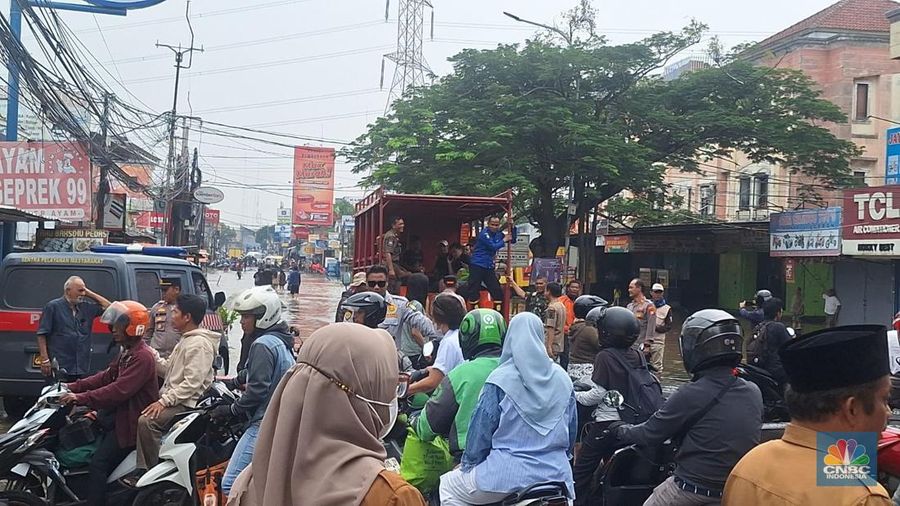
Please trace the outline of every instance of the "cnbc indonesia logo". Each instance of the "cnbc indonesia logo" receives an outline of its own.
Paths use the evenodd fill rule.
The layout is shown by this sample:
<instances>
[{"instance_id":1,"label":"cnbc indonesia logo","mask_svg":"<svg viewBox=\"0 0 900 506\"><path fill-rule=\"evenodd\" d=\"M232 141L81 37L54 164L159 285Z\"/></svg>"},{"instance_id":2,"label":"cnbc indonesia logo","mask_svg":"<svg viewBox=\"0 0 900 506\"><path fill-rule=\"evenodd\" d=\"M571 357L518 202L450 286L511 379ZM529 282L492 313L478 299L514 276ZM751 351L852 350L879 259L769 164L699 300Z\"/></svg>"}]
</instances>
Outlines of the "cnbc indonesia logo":
<instances>
[{"instance_id":1,"label":"cnbc indonesia logo","mask_svg":"<svg viewBox=\"0 0 900 506\"><path fill-rule=\"evenodd\" d=\"M828 446L827 453L823 460L824 466L822 470L825 480L860 480L868 482L873 474L869 456L866 452L866 446L858 443L856 439L840 439Z\"/></svg>"}]
</instances>

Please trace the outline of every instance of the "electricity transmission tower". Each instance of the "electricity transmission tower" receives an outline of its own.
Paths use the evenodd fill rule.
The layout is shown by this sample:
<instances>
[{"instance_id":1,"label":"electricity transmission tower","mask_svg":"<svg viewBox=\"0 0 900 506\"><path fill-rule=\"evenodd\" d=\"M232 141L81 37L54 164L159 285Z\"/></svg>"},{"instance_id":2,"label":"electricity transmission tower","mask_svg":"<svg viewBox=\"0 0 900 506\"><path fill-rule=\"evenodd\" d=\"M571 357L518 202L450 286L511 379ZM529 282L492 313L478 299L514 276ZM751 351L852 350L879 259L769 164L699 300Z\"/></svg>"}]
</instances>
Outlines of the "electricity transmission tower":
<instances>
[{"instance_id":1,"label":"electricity transmission tower","mask_svg":"<svg viewBox=\"0 0 900 506\"><path fill-rule=\"evenodd\" d=\"M432 73L423 56L424 12L426 7L433 9L430 0L399 0L398 17L397 47L395 52L383 56L396 64L395 70L386 107L386 112L390 110L392 104L396 99L400 98L409 87L421 86L425 84L425 78L426 72L430 77ZM386 0L385 19L388 19L390 0ZM381 88L384 84L384 59L382 59ZM433 38L434 15L431 11L431 37Z\"/></svg>"}]
</instances>

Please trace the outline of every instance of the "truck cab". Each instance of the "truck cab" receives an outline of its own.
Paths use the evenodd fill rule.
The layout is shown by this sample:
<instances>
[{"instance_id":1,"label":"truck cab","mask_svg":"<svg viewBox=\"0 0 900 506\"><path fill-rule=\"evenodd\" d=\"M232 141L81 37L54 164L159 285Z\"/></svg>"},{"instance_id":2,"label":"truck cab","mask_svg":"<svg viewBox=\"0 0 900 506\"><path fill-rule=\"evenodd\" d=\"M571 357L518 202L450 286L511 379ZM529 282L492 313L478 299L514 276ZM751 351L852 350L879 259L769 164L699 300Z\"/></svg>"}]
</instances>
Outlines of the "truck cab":
<instances>
[{"instance_id":1,"label":"truck cab","mask_svg":"<svg viewBox=\"0 0 900 506\"><path fill-rule=\"evenodd\" d=\"M183 293L198 294L207 300L209 310L202 326L219 333L224 330L216 309L225 301L224 293L213 294L200 268L179 257L179 248L148 248L146 252L140 249L132 249L133 253L86 252L82 253L16 253L8 255L0 265L0 391L7 414L17 416L30 406L33 399L47 383L41 373L36 334L44 306L50 301L62 296L64 283L70 276L78 275L90 289L110 300L135 300L149 308L160 300L159 281L161 277L181 277ZM99 371L106 367L118 351L111 347L112 338L107 328L96 319L93 325L90 371ZM107 251L122 251L105 247Z\"/></svg>"}]
</instances>

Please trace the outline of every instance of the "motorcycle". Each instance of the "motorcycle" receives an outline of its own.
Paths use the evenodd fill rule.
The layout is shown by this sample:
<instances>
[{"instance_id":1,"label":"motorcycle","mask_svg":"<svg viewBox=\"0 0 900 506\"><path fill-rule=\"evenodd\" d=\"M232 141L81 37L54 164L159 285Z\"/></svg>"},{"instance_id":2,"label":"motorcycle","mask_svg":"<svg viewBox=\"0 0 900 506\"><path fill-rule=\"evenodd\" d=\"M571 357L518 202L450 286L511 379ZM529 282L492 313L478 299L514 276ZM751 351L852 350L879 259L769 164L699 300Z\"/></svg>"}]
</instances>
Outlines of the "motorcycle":
<instances>
[{"instance_id":1,"label":"motorcycle","mask_svg":"<svg viewBox=\"0 0 900 506\"><path fill-rule=\"evenodd\" d=\"M200 400L196 408L182 413L162 438L158 464L143 475L136 485L138 491L133 503L136 506L177 505L196 505L211 506L224 505L226 499L221 490L221 480L236 445L242 434L243 423L237 420L229 420L227 424L217 423L211 419L210 412L216 407L224 403L234 402L237 396L219 381L213 383L206 395Z\"/></svg>"}]
</instances>

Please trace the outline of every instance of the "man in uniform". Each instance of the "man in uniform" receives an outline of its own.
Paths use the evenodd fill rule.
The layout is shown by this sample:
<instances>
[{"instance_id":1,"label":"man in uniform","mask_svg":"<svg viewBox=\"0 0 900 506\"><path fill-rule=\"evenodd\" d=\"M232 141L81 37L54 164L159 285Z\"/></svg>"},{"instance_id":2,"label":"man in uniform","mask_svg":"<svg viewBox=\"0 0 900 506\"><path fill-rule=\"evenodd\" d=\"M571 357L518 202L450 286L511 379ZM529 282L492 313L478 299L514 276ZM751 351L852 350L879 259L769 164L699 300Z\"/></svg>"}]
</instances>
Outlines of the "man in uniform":
<instances>
[{"instance_id":1,"label":"man in uniform","mask_svg":"<svg viewBox=\"0 0 900 506\"><path fill-rule=\"evenodd\" d=\"M644 292L645 286L642 280L638 278L634 278L628 285L628 294L632 301L626 306L635 315L640 325L640 333L633 347L639 351L643 351L644 341L652 341L655 332L656 314L656 308L654 304L646 298Z\"/></svg>"},{"instance_id":2,"label":"man in uniform","mask_svg":"<svg viewBox=\"0 0 900 506\"><path fill-rule=\"evenodd\" d=\"M150 325L145 334L144 338L153 349L157 350L161 358L168 358L175 346L181 338L181 333L174 329L171 318L178 297L181 293L181 279L177 277L164 277L160 279L159 286L162 299L151 308L150 315Z\"/></svg>"},{"instance_id":3,"label":"man in uniform","mask_svg":"<svg viewBox=\"0 0 900 506\"><path fill-rule=\"evenodd\" d=\"M384 259L388 272L388 281L392 292L398 293L401 284L401 280L409 275L409 272L400 264L402 249L399 236L403 233L405 226L404 220L398 216L391 217L391 229L383 234L383 241L382 250Z\"/></svg>"},{"instance_id":4,"label":"man in uniform","mask_svg":"<svg viewBox=\"0 0 900 506\"><path fill-rule=\"evenodd\" d=\"M415 330L428 341L440 336L429 319L422 313L409 306L408 300L404 297L392 294L387 290L388 278L387 267L379 265L375 265L366 272L368 290L383 296L387 305L386 315L379 327L387 331L394 339L395 343L399 343L401 338L401 323L408 324L410 331ZM409 311L413 313L408 315Z\"/></svg>"},{"instance_id":5,"label":"man in uniform","mask_svg":"<svg viewBox=\"0 0 900 506\"><path fill-rule=\"evenodd\" d=\"M837 439L848 439L848 433L868 433L877 444L866 444L861 453L856 450L850 457L866 455L870 468L875 465L878 435L884 428L891 412L888 403L890 395L890 367L885 327L877 325L857 325L831 328L811 333L790 342L779 350L789 383L785 395L791 419L781 439L765 443L748 452L733 469L727 481L722 504L726 506L741 506L750 504L783 505L832 505L887 506L892 503L885 489L868 472L841 474L844 479L830 484L827 470L830 446L841 443Z\"/></svg>"}]
</instances>

